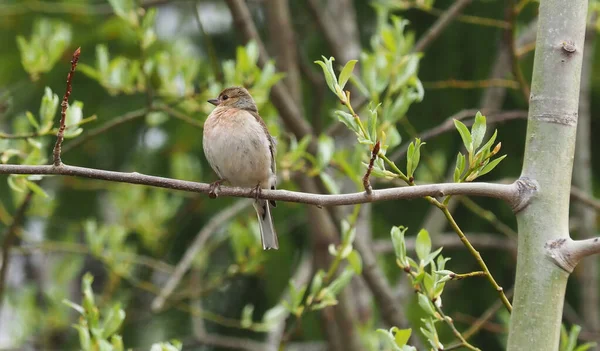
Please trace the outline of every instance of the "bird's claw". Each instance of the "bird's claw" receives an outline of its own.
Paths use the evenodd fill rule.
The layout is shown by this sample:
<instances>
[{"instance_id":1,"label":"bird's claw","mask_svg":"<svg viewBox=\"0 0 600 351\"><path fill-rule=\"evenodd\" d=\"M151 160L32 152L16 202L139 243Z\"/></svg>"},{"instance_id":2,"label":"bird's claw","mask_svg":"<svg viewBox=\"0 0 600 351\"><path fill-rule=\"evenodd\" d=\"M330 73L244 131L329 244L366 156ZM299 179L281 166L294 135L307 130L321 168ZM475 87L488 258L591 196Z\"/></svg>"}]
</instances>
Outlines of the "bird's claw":
<instances>
[{"instance_id":1,"label":"bird's claw","mask_svg":"<svg viewBox=\"0 0 600 351\"><path fill-rule=\"evenodd\" d=\"M262 188L260 187L260 183L256 185L256 187L251 190L250 194L253 195L254 199L257 200L258 200L261 194Z\"/></svg>"},{"instance_id":2,"label":"bird's claw","mask_svg":"<svg viewBox=\"0 0 600 351\"><path fill-rule=\"evenodd\" d=\"M213 199L218 197L218 193L220 190L221 184L226 180L222 179L220 179L210 184L209 191L209 198Z\"/></svg>"}]
</instances>

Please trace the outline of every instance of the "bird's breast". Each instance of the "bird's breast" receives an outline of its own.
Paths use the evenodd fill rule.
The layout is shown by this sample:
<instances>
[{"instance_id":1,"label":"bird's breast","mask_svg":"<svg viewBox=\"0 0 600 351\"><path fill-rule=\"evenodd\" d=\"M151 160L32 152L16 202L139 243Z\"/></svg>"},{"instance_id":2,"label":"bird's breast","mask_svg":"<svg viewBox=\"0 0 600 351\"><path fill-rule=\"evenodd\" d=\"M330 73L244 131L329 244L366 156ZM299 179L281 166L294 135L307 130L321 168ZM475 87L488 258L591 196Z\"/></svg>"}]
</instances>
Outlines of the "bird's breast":
<instances>
[{"instance_id":1,"label":"bird's breast","mask_svg":"<svg viewBox=\"0 0 600 351\"><path fill-rule=\"evenodd\" d=\"M213 169L223 178L228 180L232 185L244 187L253 187L260 183L262 187L268 188L271 177L271 158L268 138L259 122L250 113L240 110L234 113L228 114L215 110L217 114L210 116L204 124L204 136L203 145L206 156Z\"/></svg>"}]
</instances>

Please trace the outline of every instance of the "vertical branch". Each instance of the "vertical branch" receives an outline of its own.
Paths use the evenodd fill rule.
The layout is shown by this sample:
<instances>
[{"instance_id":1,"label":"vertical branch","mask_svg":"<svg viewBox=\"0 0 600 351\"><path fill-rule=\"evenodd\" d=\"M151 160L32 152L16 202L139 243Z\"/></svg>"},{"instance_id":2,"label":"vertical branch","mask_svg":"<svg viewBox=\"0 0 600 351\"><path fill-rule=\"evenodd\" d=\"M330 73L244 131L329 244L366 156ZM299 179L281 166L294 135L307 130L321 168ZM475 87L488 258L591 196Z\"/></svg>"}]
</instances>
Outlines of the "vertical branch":
<instances>
[{"instance_id":1,"label":"vertical branch","mask_svg":"<svg viewBox=\"0 0 600 351\"><path fill-rule=\"evenodd\" d=\"M585 0L545 0L540 3L537 35L526 142L521 176L536 182L537 193L529 205L517 213L519 235L515 290L507 350L556 350L559 344L562 315L568 273L547 258L545 244L552 241L569 239L569 201L576 132L581 71L588 4Z\"/></svg>"},{"instance_id":2,"label":"vertical branch","mask_svg":"<svg viewBox=\"0 0 600 351\"><path fill-rule=\"evenodd\" d=\"M579 99L579 118L577 130L576 146L573 171L573 185L588 194L592 194L592 176L591 157L592 141L590 133L591 129L591 84L593 69L594 44L596 35L595 30L591 30L586 33L585 48L583 56L581 89ZM581 285L581 313L584 319L586 329L591 332L596 332L600 330L600 309L598 279L599 269L597 256L591 256L580 263L578 279ZM574 214L576 221L579 225L578 234L581 239L594 237L596 230L596 211L581 201L574 201Z\"/></svg>"},{"instance_id":3,"label":"vertical branch","mask_svg":"<svg viewBox=\"0 0 600 351\"><path fill-rule=\"evenodd\" d=\"M64 133L66 126L66 114L68 106L68 102L72 89L72 78L74 74L79 58L80 54L80 48L77 48L73 54L71 62L71 68L67 76L66 89L61 105L61 116L59 128L57 135L57 140L54 147L53 152L53 162L54 166L59 166L62 164L61 157L61 146L64 139Z\"/></svg>"},{"instance_id":4,"label":"vertical branch","mask_svg":"<svg viewBox=\"0 0 600 351\"><path fill-rule=\"evenodd\" d=\"M296 104L302 107L301 80L299 70L297 47L296 40L290 17L289 2L281 0L267 0L266 3L268 18L268 24L269 32L273 46L274 56L276 60L278 70L286 73L286 77L283 80Z\"/></svg>"}]
</instances>

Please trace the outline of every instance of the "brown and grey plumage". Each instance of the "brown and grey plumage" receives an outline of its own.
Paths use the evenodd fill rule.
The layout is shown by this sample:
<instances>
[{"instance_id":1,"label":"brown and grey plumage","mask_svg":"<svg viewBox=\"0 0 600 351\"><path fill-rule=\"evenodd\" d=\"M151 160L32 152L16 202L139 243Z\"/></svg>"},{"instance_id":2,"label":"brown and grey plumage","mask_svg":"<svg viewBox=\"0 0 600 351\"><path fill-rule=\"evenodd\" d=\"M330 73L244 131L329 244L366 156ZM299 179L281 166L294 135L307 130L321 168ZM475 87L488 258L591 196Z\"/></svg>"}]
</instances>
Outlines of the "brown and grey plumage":
<instances>
[{"instance_id":1,"label":"brown and grey plumage","mask_svg":"<svg viewBox=\"0 0 600 351\"><path fill-rule=\"evenodd\" d=\"M276 184L275 143L260 115L252 97L246 89L241 87L231 87L222 91L216 99L208 100L212 104L217 106L204 123L203 144L204 152L209 163L220 179L215 185L218 186L221 182L226 181L235 186L246 187L256 187L257 191L261 189L275 189ZM261 235L263 249L278 249L278 241L271 217L269 202L275 208L275 202L256 199L254 206L257 213Z\"/></svg>"}]
</instances>

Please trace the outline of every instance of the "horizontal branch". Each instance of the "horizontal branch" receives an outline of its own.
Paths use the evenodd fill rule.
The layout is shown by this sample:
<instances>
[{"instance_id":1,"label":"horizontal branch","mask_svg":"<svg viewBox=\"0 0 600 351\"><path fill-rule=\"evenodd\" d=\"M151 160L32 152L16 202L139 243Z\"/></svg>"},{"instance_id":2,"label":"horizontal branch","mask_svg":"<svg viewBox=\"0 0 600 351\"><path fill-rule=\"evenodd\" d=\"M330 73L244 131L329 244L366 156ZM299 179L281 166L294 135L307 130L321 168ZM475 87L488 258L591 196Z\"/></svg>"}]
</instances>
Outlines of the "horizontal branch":
<instances>
[{"instance_id":1,"label":"horizontal branch","mask_svg":"<svg viewBox=\"0 0 600 351\"><path fill-rule=\"evenodd\" d=\"M561 268L570 273L572 273L573 270L582 259L591 255L600 253L600 237L598 237L582 240L573 240L569 237L552 240L545 244L547 255Z\"/></svg>"},{"instance_id":2,"label":"horizontal branch","mask_svg":"<svg viewBox=\"0 0 600 351\"><path fill-rule=\"evenodd\" d=\"M426 196L441 197L449 195L460 195L481 196L502 199L515 208L524 206L524 200L528 197L527 190L520 179L511 184L481 183L447 183L412 186L373 190L370 195L364 192L334 195L307 193L282 190L262 190L258 196L263 199L310 204L318 206L332 206L351 205L389 200L422 198ZM72 166L62 164L58 166L48 165L11 165L5 164L0 166L0 174L58 175L80 177L125 183L138 184L170 189L201 193L209 193L211 189L210 184L187 181L141 174L136 172L127 173ZM237 197L253 198L257 195L252 189L233 187L222 187L218 195Z\"/></svg>"}]
</instances>

